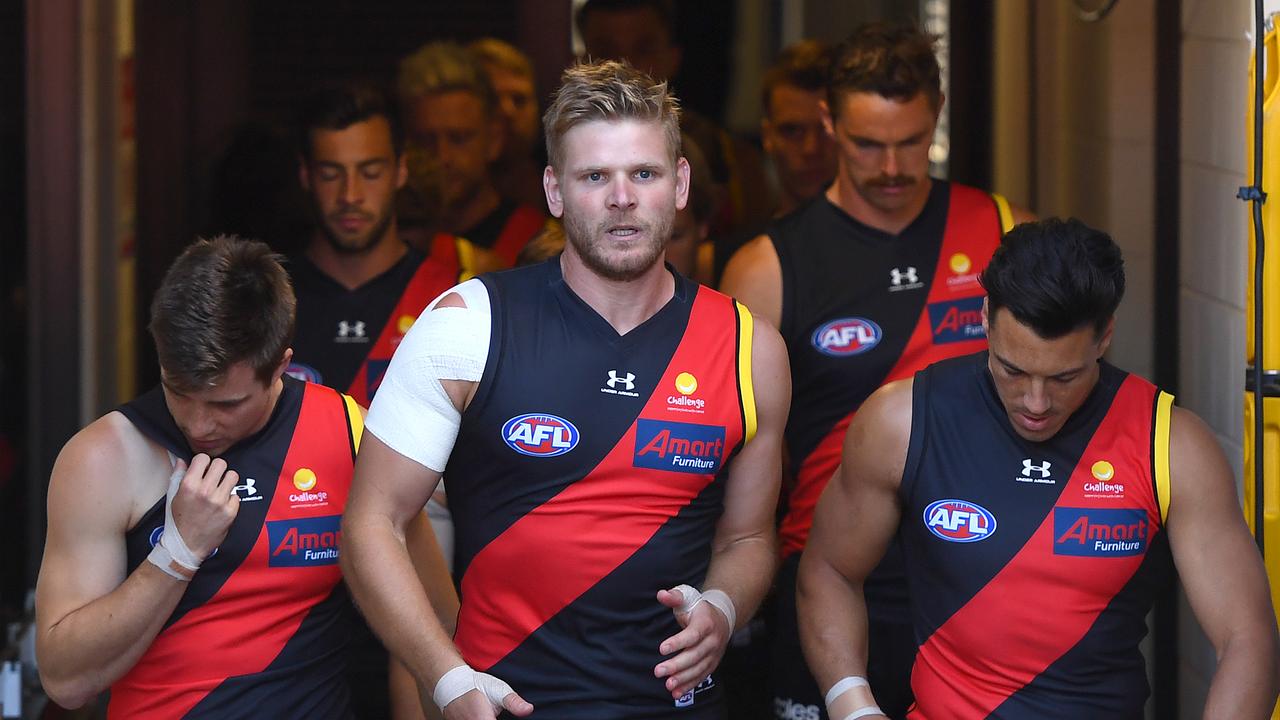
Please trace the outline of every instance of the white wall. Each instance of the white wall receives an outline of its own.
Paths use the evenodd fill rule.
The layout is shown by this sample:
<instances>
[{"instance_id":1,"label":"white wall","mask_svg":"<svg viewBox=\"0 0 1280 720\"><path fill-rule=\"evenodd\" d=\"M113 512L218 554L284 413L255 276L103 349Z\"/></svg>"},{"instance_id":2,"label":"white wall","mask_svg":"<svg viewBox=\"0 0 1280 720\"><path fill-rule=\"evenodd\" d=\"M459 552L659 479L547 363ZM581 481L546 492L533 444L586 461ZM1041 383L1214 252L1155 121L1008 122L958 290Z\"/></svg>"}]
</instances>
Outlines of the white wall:
<instances>
[{"instance_id":1,"label":"white wall","mask_svg":"<svg viewBox=\"0 0 1280 720\"><path fill-rule=\"evenodd\" d=\"M1249 38L1253 24L1252 1L1183 0L1180 245L1180 404L1199 414L1214 430L1239 480L1242 468L1244 340L1248 206L1233 197L1238 187L1246 183L1245 114L1251 106L1247 67L1252 50ZM1179 674L1182 718L1198 718L1216 662L1213 652L1184 602L1181 611ZM1280 9L1280 0L1266 2L1268 13Z\"/></svg>"}]
</instances>

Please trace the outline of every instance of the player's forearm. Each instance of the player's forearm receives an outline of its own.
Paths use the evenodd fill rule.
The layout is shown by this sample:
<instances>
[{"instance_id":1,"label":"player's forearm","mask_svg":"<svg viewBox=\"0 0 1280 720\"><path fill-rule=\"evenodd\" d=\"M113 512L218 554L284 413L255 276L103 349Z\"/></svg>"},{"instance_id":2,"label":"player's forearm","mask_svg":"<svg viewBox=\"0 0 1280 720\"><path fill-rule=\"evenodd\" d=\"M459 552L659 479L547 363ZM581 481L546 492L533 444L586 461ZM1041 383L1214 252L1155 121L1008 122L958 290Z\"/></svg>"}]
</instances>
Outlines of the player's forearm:
<instances>
[{"instance_id":1,"label":"player's forearm","mask_svg":"<svg viewBox=\"0 0 1280 720\"><path fill-rule=\"evenodd\" d=\"M861 585L851 583L839 572L823 559L806 554L800 565L797 584L797 609L800 637L804 654L820 690L824 692L842 678L850 676L865 676L868 627L866 605Z\"/></svg>"},{"instance_id":2,"label":"player's forearm","mask_svg":"<svg viewBox=\"0 0 1280 720\"><path fill-rule=\"evenodd\" d=\"M1203 717L1208 719L1245 718L1269 718L1280 690L1280 669L1277 664L1277 643L1275 628L1271 625L1268 632L1241 634L1228 643L1221 654L1216 672L1210 686Z\"/></svg>"},{"instance_id":3,"label":"player's forearm","mask_svg":"<svg viewBox=\"0 0 1280 720\"><path fill-rule=\"evenodd\" d=\"M737 624L740 628L751 620L768 590L776 570L777 556L775 535L770 531L737 539L727 543L714 551L702 589L719 589L728 594L733 603L737 618Z\"/></svg>"},{"instance_id":4,"label":"player's forearm","mask_svg":"<svg viewBox=\"0 0 1280 720\"><path fill-rule=\"evenodd\" d=\"M343 526L341 561L344 577L362 613L389 651L401 660L417 680L432 689L443 674L464 661L442 627L416 574L402 536L398 535L387 518L355 516L348 510Z\"/></svg>"},{"instance_id":5,"label":"player's forearm","mask_svg":"<svg viewBox=\"0 0 1280 720\"><path fill-rule=\"evenodd\" d=\"M115 590L69 613L52 624L39 638L37 651L39 672L46 693L62 707L76 708L91 700L128 672L144 654L163 627L187 588L187 584L170 576L148 562L144 562Z\"/></svg>"}]
</instances>

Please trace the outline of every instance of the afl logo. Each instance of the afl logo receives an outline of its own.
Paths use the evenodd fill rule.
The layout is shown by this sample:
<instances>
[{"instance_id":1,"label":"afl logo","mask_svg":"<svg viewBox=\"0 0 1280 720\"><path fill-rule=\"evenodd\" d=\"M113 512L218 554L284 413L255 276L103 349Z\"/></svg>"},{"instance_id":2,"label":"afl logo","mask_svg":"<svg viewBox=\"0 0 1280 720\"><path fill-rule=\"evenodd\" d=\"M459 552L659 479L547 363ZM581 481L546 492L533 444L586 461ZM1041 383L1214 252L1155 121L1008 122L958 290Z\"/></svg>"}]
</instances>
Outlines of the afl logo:
<instances>
[{"instance_id":1,"label":"afl logo","mask_svg":"<svg viewBox=\"0 0 1280 720\"><path fill-rule=\"evenodd\" d=\"M812 342L816 349L829 356L838 357L856 355L872 349L879 343L882 337L881 328L874 322L868 319L855 317L835 320L822 325L812 336Z\"/></svg>"},{"instance_id":2,"label":"afl logo","mask_svg":"<svg viewBox=\"0 0 1280 720\"><path fill-rule=\"evenodd\" d=\"M286 370L286 374L298 380L319 384L322 382L322 376L315 368L301 363L291 363Z\"/></svg>"},{"instance_id":3,"label":"afl logo","mask_svg":"<svg viewBox=\"0 0 1280 720\"><path fill-rule=\"evenodd\" d=\"M536 457L552 457L568 453L579 443L579 433L576 427L569 421L554 415L535 413L513 417L504 424L501 431L504 442L511 448L520 454Z\"/></svg>"},{"instance_id":4,"label":"afl logo","mask_svg":"<svg viewBox=\"0 0 1280 720\"><path fill-rule=\"evenodd\" d=\"M150 546L154 548L160 541L162 537L164 529L163 524L153 529L150 534L148 539Z\"/></svg>"},{"instance_id":5,"label":"afl logo","mask_svg":"<svg viewBox=\"0 0 1280 720\"><path fill-rule=\"evenodd\" d=\"M924 511L923 518L926 527L936 536L949 542L966 543L981 541L991 536L996 530L997 522L993 514L979 505L958 499L942 499L929 504Z\"/></svg>"}]
</instances>

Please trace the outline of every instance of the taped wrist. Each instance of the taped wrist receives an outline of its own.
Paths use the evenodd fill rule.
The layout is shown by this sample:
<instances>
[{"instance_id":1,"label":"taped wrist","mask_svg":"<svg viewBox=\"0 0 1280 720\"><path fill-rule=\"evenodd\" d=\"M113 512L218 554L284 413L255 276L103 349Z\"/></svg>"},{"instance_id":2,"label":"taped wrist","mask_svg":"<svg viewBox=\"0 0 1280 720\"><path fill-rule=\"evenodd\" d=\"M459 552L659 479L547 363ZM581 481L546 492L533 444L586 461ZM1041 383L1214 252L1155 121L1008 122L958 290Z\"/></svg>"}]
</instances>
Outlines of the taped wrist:
<instances>
[{"instance_id":1,"label":"taped wrist","mask_svg":"<svg viewBox=\"0 0 1280 720\"><path fill-rule=\"evenodd\" d=\"M699 603L705 601L718 609L727 618L730 634L736 627L736 609L732 600L726 593L718 589L712 589L702 592L689 585L682 584L676 587L682 594L683 602L677 612L687 614Z\"/></svg>"},{"instance_id":2,"label":"taped wrist","mask_svg":"<svg viewBox=\"0 0 1280 720\"><path fill-rule=\"evenodd\" d=\"M169 480L165 504L165 524L159 540L147 559L169 575L188 582L202 564L204 558L197 556L186 544L179 531L173 518L172 503L187 469L187 465L184 463L175 465Z\"/></svg>"},{"instance_id":3,"label":"taped wrist","mask_svg":"<svg viewBox=\"0 0 1280 720\"><path fill-rule=\"evenodd\" d=\"M835 720L856 720L863 717L884 714L875 702L869 705L849 707L859 702L855 697L845 695L850 691L859 687L865 687L870 691L869 684L865 678L860 676L848 676L836 682L826 693L825 702L828 712L828 716Z\"/></svg>"},{"instance_id":4,"label":"taped wrist","mask_svg":"<svg viewBox=\"0 0 1280 720\"><path fill-rule=\"evenodd\" d=\"M432 700L442 710L456 699L473 690L480 690L497 713L503 709L503 700L514 691L509 684L494 676L476 671L468 665L463 664L448 671L441 677L433 691Z\"/></svg>"}]
</instances>

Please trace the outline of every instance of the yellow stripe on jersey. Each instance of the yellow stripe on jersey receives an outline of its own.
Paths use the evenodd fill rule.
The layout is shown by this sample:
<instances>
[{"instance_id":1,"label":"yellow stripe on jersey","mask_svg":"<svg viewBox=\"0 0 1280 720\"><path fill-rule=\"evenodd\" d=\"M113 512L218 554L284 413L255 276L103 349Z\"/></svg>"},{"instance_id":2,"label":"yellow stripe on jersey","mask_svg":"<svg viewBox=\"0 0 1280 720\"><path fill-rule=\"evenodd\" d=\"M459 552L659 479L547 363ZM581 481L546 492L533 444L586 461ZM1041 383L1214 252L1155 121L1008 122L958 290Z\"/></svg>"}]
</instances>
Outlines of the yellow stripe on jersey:
<instances>
[{"instance_id":1,"label":"yellow stripe on jersey","mask_svg":"<svg viewBox=\"0 0 1280 720\"><path fill-rule=\"evenodd\" d=\"M744 444L751 441L756 431L757 423L752 376L753 318L749 309L741 303L735 301L738 315L739 342L737 351L738 361L738 376L739 394L743 409L744 427Z\"/></svg>"},{"instance_id":2,"label":"yellow stripe on jersey","mask_svg":"<svg viewBox=\"0 0 1280 720\"><path fill-rule=\"evenodd\" d=\"M1171 412L1173 396L1160 390L1158 396L1155 417L1153 466L1156 493L1160 512L1160 520L1162 524L1166 521L1170 498L1170 440Z\"/></svg>"},{"instance_id":3,"label":"yellow stripe on jersey","mask_svg":"<svg viewBox=\"0 0 1280 720\"><path fill-rule=\"evenodd\" d=\"M360 407L353 398L345 394L342 395L346 407L353 448L358 451L363 431L363 419Z\"/></svg>"},{"instance_id":4,"label":"yellow stripe on jersey","mask_svg":"<svg viewBox=\"0 0 1280 720\"><path fill-rule=\"evenodd\" d=\"M464 238L458 237L455 244L457 251L458 262L460 270L459 277L459 282L464 282L477 276L476 248L472 242Z\"/></svg>"},{"instance_id":5,"label":"yellow stripe on jersey","mask_svg":"<svg viewBox=\"0 0 1280 720\"><path fill-rule=\"evenodd\" d=\"M1014 221L1010 207L1006 198L998 193L990 193L996 205L1002 234L1006 233L1014 227Z\"/></svg>"}]
</instances>

